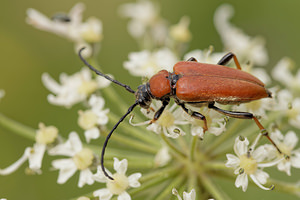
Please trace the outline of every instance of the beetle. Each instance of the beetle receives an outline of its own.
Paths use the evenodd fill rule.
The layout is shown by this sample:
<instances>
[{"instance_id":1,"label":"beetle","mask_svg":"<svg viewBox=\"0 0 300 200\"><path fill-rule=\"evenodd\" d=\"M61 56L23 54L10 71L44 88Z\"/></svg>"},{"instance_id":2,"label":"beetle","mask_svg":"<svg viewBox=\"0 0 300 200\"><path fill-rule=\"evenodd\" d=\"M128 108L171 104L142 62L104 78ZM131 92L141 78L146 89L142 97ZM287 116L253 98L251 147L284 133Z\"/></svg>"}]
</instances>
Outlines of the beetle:
<instances>
[{"instance_id":1,"label":"beetle","mask_svg":"<svg viewBox=\"0 0 300 200\"><path fill-rule=\"evenodd\" d=\"M128 91L135 94L135 103L129 107L127 111L115 125L107 136L103 145L101 156L101 164L102 170L105 176L112 180L114 179L108 175L104 167L104 156L106 147L109 139L114 131L118 126L137 105L148 110L153 99L162 101L162 106L155 112L154 117L150 123L152 123L159 119L164 110L169 103L171 98L187 113L192 117L204 121L203 131L208 131L207 122L205 116L198 112L188 109L185 104L188 104L197 107L205 106L229 117L245 119L253 119L261 131L262 135L266 137L274 146L281 155L282 152L270 137L267 131L259 121L252 113L246 112L232 111L224 110L215 106L215 102L222 104L240 104L264 98L272 98L271 92L266 89L263 82L254 76L242 70L236 55L230 52L220 59L217 64L198 63L196 59L192 57L186 61L181 61L175 64L173 68L173 73L163 69L151 77L149 81L145 84L138 86L137 91L135 91L128 86L102 73L89 64L81 55L84 48L79 50L79 57L84 63L88 67L97 74L123 87ZM224 66L233 59L237 69Z\"/></svg>"}]
</instances>

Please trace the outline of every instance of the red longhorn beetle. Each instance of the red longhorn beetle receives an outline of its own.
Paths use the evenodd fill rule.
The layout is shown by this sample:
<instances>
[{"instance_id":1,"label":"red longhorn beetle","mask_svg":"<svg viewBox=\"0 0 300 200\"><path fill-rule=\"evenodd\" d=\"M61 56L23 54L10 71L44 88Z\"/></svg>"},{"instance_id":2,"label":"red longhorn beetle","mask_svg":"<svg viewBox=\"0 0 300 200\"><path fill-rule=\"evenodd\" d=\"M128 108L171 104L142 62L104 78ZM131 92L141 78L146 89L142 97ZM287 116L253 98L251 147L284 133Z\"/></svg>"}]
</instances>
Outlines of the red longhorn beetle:
<instances>
[{"instance_id":1,"label":"red longhorn beetle","mask_svg":"<svg viewBox=\"0 0 300 200\"><path fill-rule=\"evenodd\" d=\"M205 116L198 112L186 108L185 104L189 104L196 107L207 106L211 109L230 117L246 119L253 119L265 137L275 146L279 153L283 153L281 151L269 136L267 131L253 114L247 112L229 111L221 109L215 106L215 102L222 104L240 104L267 97L271 98L271 92L267 90L259 79L246 72L242 71L239 63L235 54L231 53L226 54L216 65L212 64L199 63L196 59L192 57L186 61L181 61L175 64L173 68L173 72L169 72L165 70L161 70L150 79L146 84L138 86L137 91L132 90L129 86L121 83L113 79L97 70L92 66L82 57L81 53L84 48L79 50L79 57L84 63L88 67L97 74L123 87L128 91L135 94L136 100L134 104L129 107L126 113L114 126L107 136L102 149L101 158L101 165L103 172L109 179L114 180L107 173L104 167L104 156L107 143L113 132L129 113L138 105L149 110L152 99L161 100L163 105L157 110L151 123L156 121L161 115L168 104L171 97L187 113L193 117L204 121L203 131L208 131L207 122ZM233 58L237 69L225 66Z\"/></svg>"}]
</instances>

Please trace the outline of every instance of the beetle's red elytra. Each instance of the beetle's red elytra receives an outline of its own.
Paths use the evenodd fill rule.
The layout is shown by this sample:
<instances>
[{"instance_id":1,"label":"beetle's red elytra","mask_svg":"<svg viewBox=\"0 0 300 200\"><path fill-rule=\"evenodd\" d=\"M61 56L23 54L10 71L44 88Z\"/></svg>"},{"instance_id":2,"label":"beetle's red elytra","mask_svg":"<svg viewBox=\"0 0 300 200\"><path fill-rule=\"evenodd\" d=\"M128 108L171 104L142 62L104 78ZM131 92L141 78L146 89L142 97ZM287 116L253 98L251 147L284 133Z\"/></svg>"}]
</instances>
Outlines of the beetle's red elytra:
<instances>
[{"instance_id":1,"label":"beetle's red elytra","mask_svg":"<svg viewBox=\"0 0 300 200\"><path fill-rule=\"evenodd\" d=\"M189 102L199 102L203 101L208 102L217 102L223 104L232 104L243 103L267 97L271 97L271 93L266 89L261 81L252 75L246 72L224 66L187 61L183 61L176 63L173 69L173 73L180 76L175 85L177 98L182 101ZM169 78L169 74L166 70L162 70L153 76L149 81L151 94L157 98L170 95L171 91Z\"/></svg>"},{"instance_id":2,"label":"beetle's red elytra","mask_svg":"<svg viewBox=\"0 0 300 200\"><path fill-rule=\"evenodd\" d=\"M195 107L205 106L227 116L236 118L247 119L253 119L263 134L275 147L279 153L283 153L268 135L268 133L260 122L252 113L235 111L224 110L215 106L215 102L222 104L239 104L253 101L268 97L271 98L271 93L265 88L264 83L254 76L241 70L241 67L236 56L231 52L225 55L216 65L212 64L199 63L196 59L192 57L186 61L181 61L175 64L173 68L173 72L162 70L152 76L150 80L146 84L138 86L137 91L132 90L129 86L111 78L97 70L92 66L82 57L81 53L84 48L79 51L79 58L93 71L98 75L102 76L111 81L123 87L128 91L135 94L136 100L134 104L130 106L128 110L115 125L107 136L102 148L101 159L101 165L103 173L112 180L114 179L108 175L104 167L104 156L106 147L109 139L114 131L118 126L133 109L138 105L148 110L153 99L162 101L162 105L155 113L151 123L155 122L161 115L166 107L169 103L171 98L187 113L192 117L204 121L203 129L205 133L208 129L205 116L198 112L189 109L184 105L189 104ZM225 66L233 58L237 69L232 68Z\"/></svg>"}]
</instances>

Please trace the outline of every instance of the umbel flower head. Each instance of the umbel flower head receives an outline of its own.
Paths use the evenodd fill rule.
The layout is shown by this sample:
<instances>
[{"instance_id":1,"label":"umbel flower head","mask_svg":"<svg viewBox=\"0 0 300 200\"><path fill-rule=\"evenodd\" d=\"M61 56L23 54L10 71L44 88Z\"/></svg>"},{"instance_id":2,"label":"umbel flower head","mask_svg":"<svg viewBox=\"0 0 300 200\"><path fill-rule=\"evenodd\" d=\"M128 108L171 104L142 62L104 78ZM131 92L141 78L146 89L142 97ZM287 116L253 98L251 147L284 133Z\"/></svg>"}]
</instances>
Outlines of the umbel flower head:
<instances>
[{"instance_id":1,"label":"umbel flower head","mask_svg":"<svg viewBox=\"0 0 300 200\"><path fill-rule=\"evenodd\" d=\"M47 148L49 152L53 146L52 145L56 142L58 135L58 130L56 127L52 126L46 126L42 123L39 123L39 128L36 132L35 138L36 142L33 146L34 147L27 147L24 152L20 159L19 158L16 162L4 169L0 169L0 175L6 175L10 174L14 172L24 163L28 160L29 164L29 168L28 168L27 172L33 174L35 173L40 174L41 172L42 161L46 150Z\"/></svg>"}]
</instances>

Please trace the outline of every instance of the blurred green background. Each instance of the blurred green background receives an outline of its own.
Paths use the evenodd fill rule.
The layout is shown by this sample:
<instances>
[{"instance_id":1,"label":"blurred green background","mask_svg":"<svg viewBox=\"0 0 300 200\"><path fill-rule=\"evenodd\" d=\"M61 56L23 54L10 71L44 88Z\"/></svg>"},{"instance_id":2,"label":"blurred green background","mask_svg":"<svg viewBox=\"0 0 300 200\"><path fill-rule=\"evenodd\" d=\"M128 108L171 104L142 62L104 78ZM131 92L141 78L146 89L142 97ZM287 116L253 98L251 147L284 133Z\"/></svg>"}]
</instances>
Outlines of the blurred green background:
<instances>
[{"instance_id":1,"label":"blurred green background","mask_svg":"<svg viewBox=\"0 0 300 200\"><path fill-rule=\"evenodd\" d=\"M39 0L2 0L0 11L0 87L6 91L6 97L0 101L0 112L33 128L37 128L39 122L43 122L47 125L54 125L58 127L61 134L67 136L73 129L77 130L77 111L76 107L70 110L48 104L46 99L48 92L41 83L41 74L48 71L56 80L62 71L70 74L78 71L83 66L74 52L72 43L55 35L37 30L25 23L26 9L32 7L50 16L59 11L67 12L78 1L70 0L61 1L57 0L47 1ZM161 15L173 24L178 22L182 15L190 16L191 20L190 28L194 37L188 50L208 48L212 44L218 52L222 50L222 44L220 38L213 25L213 15L216 8L224 2L234 5L235 13L232 22L251 36L260 35L265 38L270 60L269 64L265 67L271 70L278 60L285 56L292 58L296 63L300 63L299 48L300 41L299 37L300 33L300 1L294 0L277 1L269 0L236 1L196 0L160 0ZM127 33L127 20L120 18L117 11L119 5L131 1L117 0L81 1L86 4L85 19L90 16L95 16L102 20L104 29L104 38L98 60L104 71L114 75L120 81L135 87L141 82L139 78L128 78L128 72L122 68L122 64L127 58L129 52L138 50L136 43ZM44 174L37 176L28 176L23 173L27 163L11 176L0 176L0 198L15 199L41 199L45 200L56 199L68 199L95 190L97 186L86 186L81 189L77 189L77 175L63 185L56 185L57 171L47 171L50 163L46 156L43 166ZM11 132L0 128L0 168L4 168L14 162L23 154L25 147L31 146L33 142L18 136ZM223 187L232 195L233 199L287 199L295 199L295 197L273 191L267 192L251 187L245 193L223 180L219 180ZM284 178L288 181L295 181L300 179L299 171L294 170L291 177ZM124 95L124 101L132 102L132 96L118 88L117 90ZM283 173L276 173L277 178L286 177ZM107 107L113 108L113 106L107 102Z\"/></svg>"}]
</instances>

